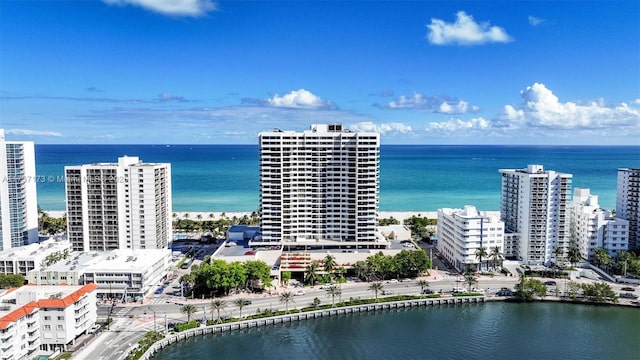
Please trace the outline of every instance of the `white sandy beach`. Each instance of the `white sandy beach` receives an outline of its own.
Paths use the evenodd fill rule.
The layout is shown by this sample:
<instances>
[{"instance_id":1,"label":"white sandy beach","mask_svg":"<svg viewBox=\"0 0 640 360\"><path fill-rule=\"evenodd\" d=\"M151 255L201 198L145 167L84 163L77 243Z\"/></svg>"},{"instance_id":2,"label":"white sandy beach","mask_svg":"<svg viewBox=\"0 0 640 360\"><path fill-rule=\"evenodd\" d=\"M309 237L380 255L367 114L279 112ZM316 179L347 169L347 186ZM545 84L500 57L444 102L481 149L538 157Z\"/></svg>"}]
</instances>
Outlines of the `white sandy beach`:
<instances>
[{"instance_id":1,"label":"white sandy beach","mask_svg":"<svg viewBox=\"0 0 640 360\"><path fill-rule=\"evenodd\" d=\"M244 216L250 216L252 212L179 212L173 211L177 215L177 219L184 219L186 218L194 220L198 220L198 216L200 215L202 220L216 220L221 218L224 213L227 219L231 219L234 217L240 218ZM413 216L426 217L432 219L437 219L437 212L433 211L414 211L394 212L380 211L378 218L381 219L393 217L401 222ZM66 211L45 211L49 216L57 218L64 217ZM213 214L213 219L210 215Z\"/></svg>"}]
</instances>

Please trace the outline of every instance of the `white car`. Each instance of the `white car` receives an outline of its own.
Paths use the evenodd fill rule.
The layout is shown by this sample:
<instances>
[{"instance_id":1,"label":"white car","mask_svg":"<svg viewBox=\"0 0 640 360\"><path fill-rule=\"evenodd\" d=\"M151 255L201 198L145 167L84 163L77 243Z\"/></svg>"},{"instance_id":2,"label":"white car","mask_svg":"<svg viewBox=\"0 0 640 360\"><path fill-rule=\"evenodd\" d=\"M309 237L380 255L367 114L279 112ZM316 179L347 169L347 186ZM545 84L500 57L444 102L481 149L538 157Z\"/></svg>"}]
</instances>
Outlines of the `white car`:
<instances>
[{"instance_id":1,"label":"white car","mask_svg":"<svg viewBox=\"0 0 640 360\"><path fill-rule=\"evenodd\" d=\"M391 279L386 282L388 283L396 283L400 282L396 279Z\"/></svg>"},{"instance_id":2,"label":"white car","mask_svg":"<svg viewBox=\"0 0 640 360\"><path fill-rule=\"evenodd\" d=\"M304 290L298 290L294 292L294 296L301 296L306 294Z\"/></svg>"},{"instance_id":3,"label":"white car","mask_svg":"<svg viewBox=\"0 0 640 360\"><path fill-rule=\"evenodd\" d=\"M89 334L94 334L100 331L101 327L102 326L98 324L94 324L87 332Z\"/></svg>"},{"instance_id":4,"label":"white car","mask_svg":"<svg viewBox=\"0 0 640 360\"><path fill-rule=\"evenodd\" d=\"M331 288L332 285L330 284L326 284L322 285L318 288L326 290L327 289Z\"/></svg>"}]
</instances>

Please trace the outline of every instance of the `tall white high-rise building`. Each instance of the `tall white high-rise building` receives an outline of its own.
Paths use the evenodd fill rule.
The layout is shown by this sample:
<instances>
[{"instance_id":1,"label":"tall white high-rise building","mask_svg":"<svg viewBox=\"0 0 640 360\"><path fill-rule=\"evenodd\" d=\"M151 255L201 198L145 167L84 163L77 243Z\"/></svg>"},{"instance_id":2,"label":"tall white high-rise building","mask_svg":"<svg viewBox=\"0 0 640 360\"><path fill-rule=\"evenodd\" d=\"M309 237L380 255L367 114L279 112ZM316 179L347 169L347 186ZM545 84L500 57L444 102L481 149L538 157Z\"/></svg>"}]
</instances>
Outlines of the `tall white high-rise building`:
<instances>
[{"instance_id":1,"label":"tall white high-rise building","mask_svg":"<svg viewBox=\"0 0 640 360\"><path fill-rule=\"evenodd\" d=\"M261 228L263 241L293 243L305 245L350 243L357 242L361 245L366 246L376 241L376 232L379 190L379 165L380 141L378 133L354 132L344 129L338 124L318 124L303 132L281 131L264 132L259 135L260 149L260 194Z\"/></svg>"},{"instance_id":2,"label":"tall white high-rise building","mask_svg":"<svg viewBox=\"0 0 640 360\"><path fill-rule=\"evenodd\" d=\"M572 202L570 204L570 232L572 239L576 240L581 252L581 256L590 261L594 261L594 250L598 248L605 248L613 258L617 252L628 248L628 221L612 216L610 211L601 208L598 202L598 196L590 194L590 189L579 188L575 188Z\"/></svg>"},{"instance_id":3,"label":"tall white high-rise building","mask_svg":"<svg viewBox=\"0 0 640 360\"><path fill-rule=\"evenodd\" d=\"M437 247L439 252L459 271L464 271L470 268L480 267L484 270L487 266L500 265L494 262L499 258L490 256L497 246L499 256L504 257L504 224L500 219L499 212L479 212L474 206L468 205L461 209L442 208L438 210L438 217L437 228L438 238ZM488 254L483 258L477 257L476 253L482 246Z\"/></svg>"},{"instance_id":4,"label":"tall white high-rise building","mask_svg":"<svg viewBox=\"0 0 640 360\"><path fill-rule=\"evenodd\" d=\"M33 142L13 141L5 141L4 129L0 129L0 216L1 220L0 239L0 251L29 244L38 241L38 218L36 184L37 180L35 168L35 154Z\"/></svg>"},{"instance_id":5,"label":"tall white high-rise building","mask_svg":"<svg viewBox=\"0 0 640 360\"><path fill-rule=\"evenodd\" d=\"M171 169L169 163L143 163L136 157L119 157L118 163L100 163L65 167L66 185L66 198L68 238L71 242L73 251L105 251L119 249L165 249L172 236L171 179Z\"/></svg>"},{"instance_id":6,"label":"tall white high-rise building","mask_svg":"<svg viewBox=\"0 0 640 360\"><path fill-rule=\"evenodd\" d=\"M517 240L517 259L527 264L537 265L546 264L554 260L554 251L556 247L562 248L565 255L569 246L569 216L567 209L571 194L572 175L544 169L542 165L529 165L524 169L499 169L502 176L501 201L501 219L505 224L505 232L518 235L512 237Z\"/></svg>"},{"instance_id":7,"label":"tall white high-rise building","mask_svg":"<svg viewBox=\"0 0 640 360\"><path fill-rule=\"evenodd\" d=\"M640 249L640 168L622 168L618 169L617 186L616 216L629 221L629 249Z\"/></svg>"}]
</instances>

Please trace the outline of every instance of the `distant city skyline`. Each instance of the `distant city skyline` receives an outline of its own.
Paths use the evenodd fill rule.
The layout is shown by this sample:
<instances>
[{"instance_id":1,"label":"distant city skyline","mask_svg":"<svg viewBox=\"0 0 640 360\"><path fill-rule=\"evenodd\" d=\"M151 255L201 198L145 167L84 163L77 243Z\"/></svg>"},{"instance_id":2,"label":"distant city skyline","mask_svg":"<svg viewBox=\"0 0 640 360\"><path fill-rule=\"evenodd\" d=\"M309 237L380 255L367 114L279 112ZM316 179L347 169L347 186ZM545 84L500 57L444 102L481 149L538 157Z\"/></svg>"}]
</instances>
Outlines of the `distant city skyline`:
<instances>
[{"instance_id":1,"label":"distant city skyline","mask_svg":"<svg viewBox=\"0 0 640 360\"><path fill-rule=\"evenodd\" d=\"M339 123L355 131L380 132L382 144L529 144L552 145L640 145L640 3L636 1L597 2L549 1L542 2L352 1L226 1L194 0L99 0L91 1L3 1L0 16L0 128L4 128L7 140L31 140L41 144L257 144L258 133L276 128L300 131L315 123Z\"/></svg>"}]
</instances>

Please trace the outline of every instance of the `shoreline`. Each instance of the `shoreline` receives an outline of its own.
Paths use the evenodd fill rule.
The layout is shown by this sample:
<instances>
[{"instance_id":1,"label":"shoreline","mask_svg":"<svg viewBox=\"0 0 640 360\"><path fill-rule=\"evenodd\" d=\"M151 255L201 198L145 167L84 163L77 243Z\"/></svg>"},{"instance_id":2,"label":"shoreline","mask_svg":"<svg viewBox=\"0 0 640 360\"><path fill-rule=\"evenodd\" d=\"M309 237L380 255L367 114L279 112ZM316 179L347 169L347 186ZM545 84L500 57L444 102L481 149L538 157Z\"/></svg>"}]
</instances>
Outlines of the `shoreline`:
<instances>
[{"instance_id":1,"label":"shoreline","mask_svg":"<svg viewBox=\"0 0 640 360\"><path fill-rule=\"evenodd\" d=\"M209 212L187 211L175 211L171 213L175 215L174 220L184 219L199 220L217 220L221 219L223 214L224 214L226 218L230 219L234 217L240 218L244 216L251 216L252 212L225 212L213 211ZM378 211L378 219L384 219L393 217L401 222L413 216L424 217L431 219L437 219L437 211ZM67 211L44 210L47 215L54 218L63 218L66 212Z\"/></svg>"}]
</instances>

